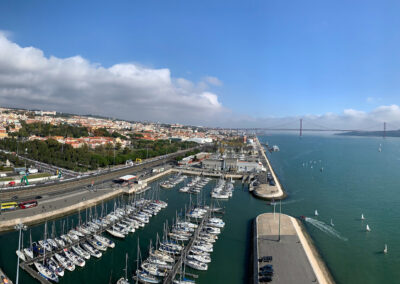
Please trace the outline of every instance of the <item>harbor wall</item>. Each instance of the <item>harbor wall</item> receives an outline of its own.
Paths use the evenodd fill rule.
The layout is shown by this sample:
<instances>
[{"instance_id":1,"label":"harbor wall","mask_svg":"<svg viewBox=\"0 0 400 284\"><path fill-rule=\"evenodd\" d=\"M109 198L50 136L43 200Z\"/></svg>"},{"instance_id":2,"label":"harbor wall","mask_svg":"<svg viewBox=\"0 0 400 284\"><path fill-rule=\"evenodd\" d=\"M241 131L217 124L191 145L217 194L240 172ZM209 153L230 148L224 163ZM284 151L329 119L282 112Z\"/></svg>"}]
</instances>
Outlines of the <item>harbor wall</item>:
<instances>
[{"instance_id":1,"label":"harbor wall","mask_svg":"<svg viewBox=\"0 0 400 284\"><path fill-rule=\"evenodd\" d=\"M287 194L283 187L274 170L266 154L265 155L265 150L263 146L261 144L256 136L255 140L259 147L263 157L265 160L267 164L268 169L271 173L276 185L273 187L277 189L277 192L272 192L268 189L270 185L266 184L261 184L251 191L255 197L263 199L272 200L272 199L276 200L280 200L286 198Z\"/></svg>"}]
</instances>

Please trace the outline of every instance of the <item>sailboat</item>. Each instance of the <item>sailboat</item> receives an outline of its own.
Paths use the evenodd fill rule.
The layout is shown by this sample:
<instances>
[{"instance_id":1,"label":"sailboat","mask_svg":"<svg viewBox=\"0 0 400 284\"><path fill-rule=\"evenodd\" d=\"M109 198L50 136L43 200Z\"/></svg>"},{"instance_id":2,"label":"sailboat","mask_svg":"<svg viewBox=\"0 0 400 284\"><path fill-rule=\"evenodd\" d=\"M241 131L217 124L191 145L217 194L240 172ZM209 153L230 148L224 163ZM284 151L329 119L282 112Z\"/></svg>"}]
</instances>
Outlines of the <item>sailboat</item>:
<instances>
[{"instance_id":1,"label":"sailboat","mask_svg":"<svg viewBox=\"0 0 400 284\"><path fill-rule=\"evenodd\" d=\"M387 245L386 243L383 251L383 252L385 255L388 251Z\"/></svg>"},{"instance_id":2,"label":"sailboat","mask_svg":"<svg viewBox=\"0 0 400 284\"><path fill-rule=\"evenodd\" d=\"M314 215L317 216L319 215L317 210L316 209Z\"/></svg>"},{"instance_id":3,"label":"sailboat","mask_svg":"<svg viewBox=\"0 0 400 284\"><path fill-rule=\"evenodd\" d=\"M156 277L151 275L147 272L143 270L140 269L140 261L141 257L140 256L140 251L139 240L138 238L138 242L137 261L137 267L136 274L137 275L133 276L134 281L135 279L137 284L138 282L145 283L159 283L161 282L160 279L156 278Z\"/></svg>"},{"instance_id":4,"label":"sailboat","mask_svg":"<svg viewBox=\"0 0 400 284\"><path fill-rule=\"evenodd\" d=\"M331 218L330 223L330 224L333 228L334 226L334 224Z\"/></svg>"},{"instance_id":5,"label":"sailboat","mask_svg":"<svg viewBox=\"0 0 400 284\"><path fill-rule=\"evenodd\" d=\"M16 253L19 258L23 261L26 261L26 257L24 253L23 252L23 248L24 240L23 242L24 238L24 234L22 232L22 240L19 241L21 242L20 245L21 246L20 250L16 250Z\"/></svg>"},{"instance_id":6,"label":"sailboat","mask_svg":"<svg viewBox=\"0 0 400 284\"><path fill-rule=\"evenodd\" d=\"M361 220L365 220L365 218L363 214L361 214Z\"/></svg>"},{"instance_id":7,"label":"sailboat","mask_svg":"<svg viewBox=\"0 0 400 284\"><path fill-rule=\"evenodd\" d=\"M380 144L378 150L378 152L381 152L382 150L382 144Z\"/></svg>"},{"instance_id":8,"label":"sailboat","mask_svg":"<svg viewBox=\"0 0 400 284\"><path fill-rule=\"evenodd\" d=\"M30 247L28 248L24 248L23 250L26 256L28 256L28 258L33 259L34 257L32 245L32 239L31 230L30 233Z\"/></svg>"},{"instance_id":9,"label":"sailboat","mask_svg":"<svg viewBox=\"0 0 400 284\"><path fill-rule=\"evenodd\" d=\"M129 281L127 275L127 267L128 259L128 255L126 252L126 265L124 271L125 269L125 277L126 278L122 277L115 283L118 284L129 284Z\"/></svg>"},{"instance_id":10,"label":"sailboat","mask_svg":"<svg viewBox=\"0 0 400 284\"><path fill-rule=\"evenodd\" d=\"M366 226L366 231L368 232L372 231L371 230L368 224Z\"/></svg>"}]
</instances>

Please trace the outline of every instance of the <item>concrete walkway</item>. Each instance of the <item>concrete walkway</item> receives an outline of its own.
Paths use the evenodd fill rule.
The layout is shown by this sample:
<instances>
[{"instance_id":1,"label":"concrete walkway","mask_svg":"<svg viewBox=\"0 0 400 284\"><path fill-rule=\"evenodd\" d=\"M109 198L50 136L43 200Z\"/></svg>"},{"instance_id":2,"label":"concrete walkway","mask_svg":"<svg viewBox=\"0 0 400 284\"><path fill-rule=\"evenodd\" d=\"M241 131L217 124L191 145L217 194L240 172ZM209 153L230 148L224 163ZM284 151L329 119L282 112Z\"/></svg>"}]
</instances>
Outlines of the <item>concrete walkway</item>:
<instances>
[{"instance_id":1,"label":"concrete walkway","mask_svg":"<svg viewBox=\"0 0 400 284\"><path fill-rule=\"evenodd\" d=\"M305 231L301 229L300 223L294 218L284 214L265 213L257 216L254 227L255 231L254 247L254 284L259 283L258 278L259 267L268 264L273 264L274 274L272 283L288 284L293 283L309 283L332 284L334 283L333 279L321 258L319 256L310 239ZM269 263L259 263L258 258L263 256L272 256L273 260ZM279 234L279 221L280 223L280 237Z\"/></svg>"}]
</instances>

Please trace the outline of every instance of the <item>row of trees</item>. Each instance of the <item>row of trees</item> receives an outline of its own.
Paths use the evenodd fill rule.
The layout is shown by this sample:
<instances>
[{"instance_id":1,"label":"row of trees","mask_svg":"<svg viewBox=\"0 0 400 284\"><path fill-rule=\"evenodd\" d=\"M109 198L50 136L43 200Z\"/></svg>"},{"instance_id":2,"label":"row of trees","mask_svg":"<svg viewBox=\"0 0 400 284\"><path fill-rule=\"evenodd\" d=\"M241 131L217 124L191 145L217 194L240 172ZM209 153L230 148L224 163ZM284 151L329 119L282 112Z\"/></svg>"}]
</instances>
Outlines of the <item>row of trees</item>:
<instances>
[{"instance_id":1,"label":"row of trees","mask_svg":"<svg viewBox=\"0 0 400 284\"><path fill-rule=\"evenodd\" d=\"M11 133L10 136L23 137L28 137L32 135L40 136L41 137L52 136L75 137L73 138L85 137L89 136L88 129L85 127L68 125L68 124L53 125L53 124L39 122L35 123L28 124L24 121L21 121L21 129L16 133Z\"/></svg>"},{"instance_id":2,"label":"row of trees","mask_svg":"<svg viewBox=\"0 0 400 284\"><path fill-rule=\"evenodd\" d=\"M191 148L197 144L193 142L171 142L167 140L147 141L140 140L134 143L134 147L128 148L115 147L111 144L100 146L95 149L91 149L86 145L80 148L74 148L67 144L62 144L53 139L49 139L45 141L33 140L35 141L20 141L14 138L7 138L0 141L0 148L21 154L25 154L30 158L40 161L76 171L94 170L100 167L105 167L124 163L128 160L144 159L175 152L181 149Z\"/></svg>"}]
</instances>

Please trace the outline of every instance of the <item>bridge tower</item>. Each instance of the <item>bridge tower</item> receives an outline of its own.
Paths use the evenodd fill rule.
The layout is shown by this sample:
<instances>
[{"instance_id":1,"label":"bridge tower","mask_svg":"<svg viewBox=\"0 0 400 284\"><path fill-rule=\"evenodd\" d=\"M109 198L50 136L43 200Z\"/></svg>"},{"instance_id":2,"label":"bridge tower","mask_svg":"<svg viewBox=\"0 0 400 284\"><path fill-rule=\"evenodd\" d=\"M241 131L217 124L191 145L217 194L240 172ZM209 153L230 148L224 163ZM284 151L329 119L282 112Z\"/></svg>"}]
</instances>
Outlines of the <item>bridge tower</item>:
<instances>
[{"instance_id":1,"label":"bridge tower","mask_svg":"<svg viewBox=\"0 0 400 284\"><path fill-rule=\"evenodd\" d=\"M384 127L383 132L383 138L386 138L386 122L384 122L383 129Z\"/></svg>"},{"instance_id":2,"label":"bridge tower","mask_svg":"<svg viewBox=\"0 0 400 284\"><path fill-rule=\"evenodd\" d=\"M302 131L303 129L302 125L303 119L300 119L300 124L299 135L301 138L302 135Z\"/></svg>"}]
</instances>

